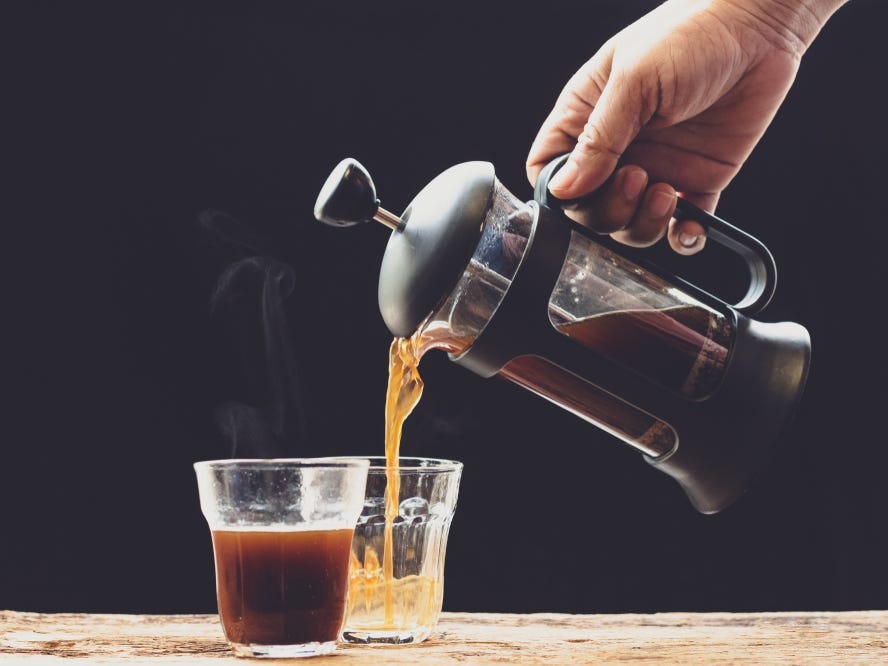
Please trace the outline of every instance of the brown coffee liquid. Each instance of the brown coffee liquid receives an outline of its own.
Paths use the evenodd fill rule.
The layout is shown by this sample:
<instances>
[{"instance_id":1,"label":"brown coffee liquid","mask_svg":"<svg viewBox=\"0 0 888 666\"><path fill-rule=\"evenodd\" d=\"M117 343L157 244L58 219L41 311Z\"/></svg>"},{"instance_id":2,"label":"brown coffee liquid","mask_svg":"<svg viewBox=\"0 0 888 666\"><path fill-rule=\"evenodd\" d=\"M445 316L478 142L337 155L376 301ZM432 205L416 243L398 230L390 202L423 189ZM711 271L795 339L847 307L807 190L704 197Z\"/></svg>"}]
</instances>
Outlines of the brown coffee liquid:
<instances>
[{"instance_id":1,"label":"brown coffee liquid","mask_svg":"<svg viewBox=\"0 0 888 666\"><path fill-rule=\"evenodd\" d=\"M212 532L216 563L218 607L225 634L229 641L241 644L268 645L287 645L336 641L344 617L349 559L353 530L291 531L250 531L218 530Z\"/></svg>"},{"instance_id":2,"label":"brown coffee liquid","mask_svg":"<svg viewBox=\"0 0 888 666\"><path fill-rule=\"evenodd\" d=\"M637 371L643 375L693 398L707 397L715 390L724 372L730 342L731 326L722 315L706 308L688 305L662 309L615 311L589 317L558 326L560 331L592 350Z\"/></svg>"},{"instance_id":3,"label":"brown coffee liquid","mask_svg":"<svg viewBox=\"0 0 888 666\"><path fill-rule=\"evenodd\" d=\"M716 389L724 372L731 336L731 324L719 313L698 306L681 306L660 310L628 310L605 313L559 325L559 330L596 353L618 362L665 386L693 398L705 398ZM631 443L648 455L656 457L673 450L677 436L670 426L612 395L563 368L539 356L523 356L509 361L500 375L546 398Z\"/></svg>"},{"instance_id":4,"label":"brown coffee liquid","mask_svg":"<svg viewBox=\"0 0 888 666\"><path fill-rule=\"evenodd\" d=\"M501 371L499 375L547 399L630 443L648 456L657 457L671 451L676 444L676 435L671 427L655 418L542 357L534 356L521 356L510 361Z\"/></svg>"}]
</instances>

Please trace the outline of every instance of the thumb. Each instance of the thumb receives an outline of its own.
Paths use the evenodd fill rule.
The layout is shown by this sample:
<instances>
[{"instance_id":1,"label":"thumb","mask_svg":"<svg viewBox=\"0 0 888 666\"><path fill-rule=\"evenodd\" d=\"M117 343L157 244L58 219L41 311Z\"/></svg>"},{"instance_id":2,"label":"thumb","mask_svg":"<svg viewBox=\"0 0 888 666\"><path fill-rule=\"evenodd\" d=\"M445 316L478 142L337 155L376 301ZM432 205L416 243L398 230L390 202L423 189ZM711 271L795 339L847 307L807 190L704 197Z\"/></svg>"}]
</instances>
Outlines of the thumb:
<instances>
[{"instance_id":1,"label":"thumb","mask_svg":"<svg viewBox=\"0 0 888 666\"><path fill-rule=\"evenodd\" d=\"M548 187L559 199L570 199L584 196L598 189L614 171L622 154L652 114L645 111L645 91L637 77L631 73L613 73L610 77L579 136L567 162L553 178Z\"/></svg>"}]
</instances>

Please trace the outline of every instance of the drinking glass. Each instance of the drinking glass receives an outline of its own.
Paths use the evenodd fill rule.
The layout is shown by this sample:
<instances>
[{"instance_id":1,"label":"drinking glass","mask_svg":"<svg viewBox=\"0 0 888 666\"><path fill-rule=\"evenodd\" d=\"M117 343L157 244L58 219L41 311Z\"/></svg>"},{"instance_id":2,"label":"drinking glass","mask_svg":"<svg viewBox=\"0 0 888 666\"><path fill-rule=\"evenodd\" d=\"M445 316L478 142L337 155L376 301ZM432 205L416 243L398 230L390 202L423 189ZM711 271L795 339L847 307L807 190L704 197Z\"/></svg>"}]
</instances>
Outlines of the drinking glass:
<instances>
[{"instance_id":1,"label":"drinking glass","mask_svg":"<svg viewBox=\"0 0 888 666\"><path fill-rule=\"evenodd\" d=\"M442 607L444 566L448 534L456 503L462 467L461 462L426 458L401 458L398 468L387 469L384 457L368 456L371 464L368 474L363 509L354 530L349 567L349 590L346 617L340 638L347 643L376 644L408 644L424 641L435 627ZM391 573L387 575L385 559L385 494L388 481L387 471L399 482L398 505L391 527Z\"/></svg>"},{"instance_id":2,"label":"drinking glass","mask_svg":"<svg viewBox=\"0 0 888 666\"><path fill-rule=\"evenodd\" d=\"M348 585L348 568L351 539L362 505L369 462L361 459L338 460L317 458L313 459L224 460L195 463L201 508L209 525L214 549L218 608L224 632L237 657L301 657L328 653L334 649L343 621Z\"/></svg>"}]
</instances>

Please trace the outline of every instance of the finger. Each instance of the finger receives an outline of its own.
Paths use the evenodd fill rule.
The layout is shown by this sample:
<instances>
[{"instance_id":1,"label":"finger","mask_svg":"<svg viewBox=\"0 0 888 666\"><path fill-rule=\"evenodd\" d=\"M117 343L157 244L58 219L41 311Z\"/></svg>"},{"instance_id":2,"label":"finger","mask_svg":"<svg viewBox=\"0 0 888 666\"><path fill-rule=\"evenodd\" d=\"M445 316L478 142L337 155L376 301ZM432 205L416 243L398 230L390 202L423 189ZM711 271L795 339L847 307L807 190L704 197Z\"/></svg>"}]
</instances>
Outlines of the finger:
<instances>
[{"instance_id":1,"label":"finger","mask_svg":"<svg viewBox=\"0 0 888 666\"><path fill-rule=\"evenodd\" d=\"M669 225L668 236L668 241L673 250L684 255L691 255L697 253L704 247L706 239L704 228L698 222L691 220L681 220L683 221L672 220Z\"/></svg>"},{"instance_id":2,"label":"finger","mask_svg":"<svg viewBox=\"0 0 888 666\"><path fill-rule=\"evenodd\" d=\"M611 235L615 240L634 247L646 247L655 243L665 234L676 205L677 199L674 189L666 183L656 183L648 188L643 197L640 205L630 224L624 229Z\"/></svg>"},{"instance_id":3,"label":"finger","mask_svg":"<svg viewBox=\"0 0 888 666\"><path fill-rule=\"evenodd\" d=\"M565 210L565 214L584 225L603 233L610 233L626 228L633 219L647 183L647 174L642 168L635 166L624 166L618 170L612 179L596 192L594 198L586 204Z\"/></svg>"},{"instance_id":4,"label":"finger","mask_svg":"<svg viewBox=\"0 0 888 666\"><path fill-rule=\"evenodd\" d=\"M568 199L581 197L600 187L614 170L624 150L639 131L643 121L642 116L643 101L639 91L640 86L631 74L613 73L581 132L566 164L553 178L549 185L550 190L557 198Z\"/></svg>"},{"instance_id":5,"label":"finger","mask_svg":"<svg viewBox=\"0 0 888 666\"><path fill-rule=\"evenodd\" d=\"M575 135L566 131L563 124L556 121L552 116L554 112L544 123L532 145L526 163L526 174L531 185L535 186L539 174L542 170L551 160L560 155L571 152L576 142ZM565 119L564 123L571 122Z\"/></svg>"},{"instance_id":6,"label":"finger","mask_svg":"<svg viewBox=\"0 0 888 666\"><path fill-rule=\"evenodd\" d=\"M674 219L670 221L667 237L669 243L673 250L684 255L694 255L705 247L706 238L705 228L699 221L687 220L678 221ZM719 193L709 193L697 194L683 193L682 197L701 208L709 212L713 212L719 197Z\"/></svg>"}]
</instances>

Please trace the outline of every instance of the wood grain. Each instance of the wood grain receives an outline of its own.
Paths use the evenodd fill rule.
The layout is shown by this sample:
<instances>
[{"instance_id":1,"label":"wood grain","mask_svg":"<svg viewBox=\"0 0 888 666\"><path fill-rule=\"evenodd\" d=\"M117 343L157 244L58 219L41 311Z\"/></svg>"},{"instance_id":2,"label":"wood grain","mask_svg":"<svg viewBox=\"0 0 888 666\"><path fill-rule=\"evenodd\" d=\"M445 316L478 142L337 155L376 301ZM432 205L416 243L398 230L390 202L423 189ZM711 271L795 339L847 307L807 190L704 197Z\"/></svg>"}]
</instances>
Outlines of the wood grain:
<instances>
[{"instance_id":1,"label":"wood grain","mask_svg":"<svg viewBox=\"0 0 888 666\"><path fill-rule=\"evenodd\" d=\"M312 659L311 664L383 663L388 664L561 664L658 663L757 664L888 663L888 611L865 611L834 613L699 614L671 613L645 615L481 614L443 613L437 632L427 641L417 646L386 647L344 646L331 656ZM192 665L251 662L235 658L226 645L216 615L115 615L47 614L0 611L0 660L26 666L34 664L151 664L168 663Z\"/></svg>"}]
</instances>

